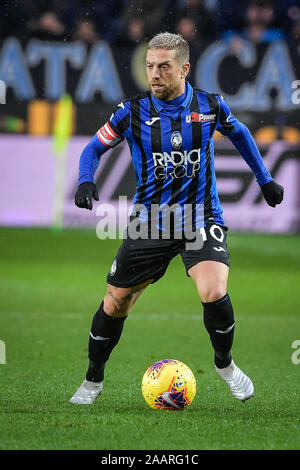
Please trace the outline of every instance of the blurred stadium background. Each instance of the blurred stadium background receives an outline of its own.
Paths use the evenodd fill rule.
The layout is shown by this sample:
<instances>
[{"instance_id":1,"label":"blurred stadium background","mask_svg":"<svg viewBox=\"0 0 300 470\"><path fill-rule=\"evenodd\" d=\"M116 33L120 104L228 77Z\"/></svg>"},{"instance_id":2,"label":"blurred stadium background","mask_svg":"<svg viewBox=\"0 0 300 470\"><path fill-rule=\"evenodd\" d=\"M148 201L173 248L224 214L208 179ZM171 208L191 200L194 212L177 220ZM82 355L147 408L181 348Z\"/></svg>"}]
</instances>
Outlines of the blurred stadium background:
<instances>
[{"instance_id":1,"label":"blurred stadium background","mask_svg":"<svg viewBox=\"0 0 300 470\"><path fill-rule=\"evenodd\" d=\"M56 185L59 178L58 172L64 172L65 189L62 220L64 226L96 226L95 214L88 214L74 207L73 198L77 182L78 159L84 145L110 115L112 106L128 96L134 95L147 87L144 66L146 42L156 33L164 30L180 32L189 42L191 47L191 73L188 78L192 85L211 92L219 92L226 98L233 112L251 129L267 165L274 178L286 186L285 202L274 211L265 204L247 166L223 137L216 132L216 165L219 192L224 208L227 222L231 229L266 232L300 232L299 191L300 101L300 44L300 5L298 0L271 1L215 0L138 0L134 1L124 0L51 0L35 2L27 0L6 0L0 6L0 78L6 85L6 105L0 106L1 155L0 170L4 178L1 189L0 224L49 226L53 223ZM103 201L112 202L125 193L131 199L135 189L135 179L127 147L124 142L104 158L96 177ZM70 125L71 138L68 146L60 148L66 159L66 168L56 157L51 141L58 112L58 101L67 94L73 100ZM12 195L8 187L13 173L16 187Z\"/></svg>"},{"instance_id":2,"label":"blurred stadium background","mask_svg":"<svg viewBox=\"0 0 300 470\"><path fill-rule=\"evenodd\" d=\"M300 207L300 7L299 0L17 0L1 0L0 7L0 212L1 265L0 338L6 346L6 365L0 365L0 375L7 385L1 397L2 404L0 448L25 448L180 449L299 448L297 398L299 361L291 363L292 345L299 331ZM143 295L117 351L113 353L107 379L107 393L101 402L101 410L69 410L68 400L81 380L86 366L87 338L92 314L104 294L106 275L120 240L98 241L95 232L98 218L95 206L92 212L78 209L73 202L77 185L79 157L84 146L110 115L114 104L145 89L144 59L147 41L159 31L179 32L190 42L192 70L188 78L192 85L224 96L237 117L251 129L271 176L285 187L285 200L275 209L267 206L250 170L229 142L217 133L215 138L217 179L225 220L230 229L229 246L233 268L230 280L230 290L240 322L235 347L249 375L253 374L258 391L255 401L246 408L238 409L216 380L212 367L210 344L201 322L199 301L179 262L172 263L165 278ZM199 399L184 416L153 417L143 406L139 388L142 375L150 363L176 354L195 371L199 385ZM96 176L101 201L116 205L120 194L133 198L135 179L127 146L123 143L104 155ZM181 301L173 293L180 279ZM181 435L173 435L177 425ZM197 324L200 339L194 332ZM102 426L99 439L99 419Z\"/></svg>"}]
</instances>

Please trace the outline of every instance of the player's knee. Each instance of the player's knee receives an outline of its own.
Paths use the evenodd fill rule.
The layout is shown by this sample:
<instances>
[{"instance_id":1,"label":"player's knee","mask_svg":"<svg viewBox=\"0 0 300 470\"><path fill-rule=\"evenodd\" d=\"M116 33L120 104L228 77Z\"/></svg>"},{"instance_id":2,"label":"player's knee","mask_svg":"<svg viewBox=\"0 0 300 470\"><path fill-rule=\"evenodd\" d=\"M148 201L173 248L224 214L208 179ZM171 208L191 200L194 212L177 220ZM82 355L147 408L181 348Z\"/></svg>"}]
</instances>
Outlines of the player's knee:
<instances>
[{"instance_id":1,"label":"player's knee","mask_svg":"<svg viewBox=\"0 0 300 470\"><path fill-rule=\"evenodd\" d=\"M200 295L202 302L207 303L216 301L222 298L226 293L226 287L225 287L221 285L216 285L212 286L207 286L200 291Z\"/></svg>"},{"instance_id":2,"label":"player's knee","mask_svg":"<svg viewBox=\"0 0 300 470\"><path fill-rule=\"evenodd\" d=\"M103 307L106 314L111 316L120 317L124 317L128 315L130 310L130 303L126 298L122 297L118 297L115 295L112 296L109 292L105 295L104 299L104 303Z\"/></svg>"}]
</instances>

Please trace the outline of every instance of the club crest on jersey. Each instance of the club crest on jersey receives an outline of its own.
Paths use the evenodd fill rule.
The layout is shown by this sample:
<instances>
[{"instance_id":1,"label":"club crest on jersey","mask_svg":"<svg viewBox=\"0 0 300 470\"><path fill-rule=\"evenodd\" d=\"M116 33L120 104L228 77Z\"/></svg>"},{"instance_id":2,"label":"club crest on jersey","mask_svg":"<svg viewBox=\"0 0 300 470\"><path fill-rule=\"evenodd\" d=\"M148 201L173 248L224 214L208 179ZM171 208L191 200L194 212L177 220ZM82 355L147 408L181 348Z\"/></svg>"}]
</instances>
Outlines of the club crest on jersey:
<instances>
[{"instance_id":1,"label":"club crest on jersey","mask_svg":"<svg viewBox=\"0 0 300 470\"><path fill-rule=\"evenodd\" d=\"M194 122L211 122L215 121L216 115L217 114L205 114L201 113L201 114L194 112L192 112L191 115L187 115L186 117L186 121L187 123Z\"/></svg>"},{"instance_id":2,"label":"club crest on jersey","mask_svg":"<svg viewBox=\"0 0 300 470\"><path fill-rule=\"evenodd\" d=\"M117 268L117 261L116 258L113 262L113 263L110 270L110 274L112 277L115 273Z\"/></svg>"},{"instance_id":3,"label":"club crest on jersey","mask_svg":"<svg viewBox=\"0 0 300 470\"><path fill-rule=\"evenodd\" d=\"M174 131L171 135L171 143L173 148L177 149L181 147L182 143L182 137L180 132L178 131Z\"/></svg>"}]
</instances>

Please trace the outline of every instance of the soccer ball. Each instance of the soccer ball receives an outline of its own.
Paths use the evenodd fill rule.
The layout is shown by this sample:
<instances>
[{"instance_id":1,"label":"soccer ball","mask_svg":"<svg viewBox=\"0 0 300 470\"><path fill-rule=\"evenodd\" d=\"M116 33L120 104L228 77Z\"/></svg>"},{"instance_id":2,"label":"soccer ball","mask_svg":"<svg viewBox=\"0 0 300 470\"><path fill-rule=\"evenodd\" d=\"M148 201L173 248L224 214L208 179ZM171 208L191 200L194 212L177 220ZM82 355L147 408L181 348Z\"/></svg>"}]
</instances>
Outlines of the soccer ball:
<instances>
[{"instance_id":1,"label":"soccer ball","mask_svg":"<svg viewBox=\"0 0 300 470\"><path fill-rule=\"evenodd\" d=\"M157 362L150 366L145 373L142 380L142 394L147 404L152 408L157 409L182 410L192 403L196 393L196 381L192 371L187 365L180 361L173 359L165 359Z\"/></svg>"}]
</instances>

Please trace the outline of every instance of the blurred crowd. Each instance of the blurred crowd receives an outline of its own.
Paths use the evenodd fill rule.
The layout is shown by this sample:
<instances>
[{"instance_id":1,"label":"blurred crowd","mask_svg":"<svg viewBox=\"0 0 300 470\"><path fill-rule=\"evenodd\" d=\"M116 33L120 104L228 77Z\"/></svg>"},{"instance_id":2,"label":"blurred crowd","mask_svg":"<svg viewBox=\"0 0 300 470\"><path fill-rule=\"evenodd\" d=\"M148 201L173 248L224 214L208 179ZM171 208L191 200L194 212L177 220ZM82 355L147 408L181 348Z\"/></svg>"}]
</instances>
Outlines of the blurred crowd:
<instances>
[{"instance_id":1,"label":"blurred crowd","mask_svg":"<svg viewBox=\"0 0 300 470\"><path fill-rule=\"evenodd\" d=\"M37 0L0 0L0 41L9 36L16 36L23 42L31 38L53 41L68 41L81 40L91 45L98 40L104 39L111 43L133 46L144 40L148 40L155 34L162 31L179 32L192 44L208 43L223 38L235 40L247 39L255 43L267 42L282 38L287 40L300 41L300 0Z\"/></svg>"}]
</instances>

